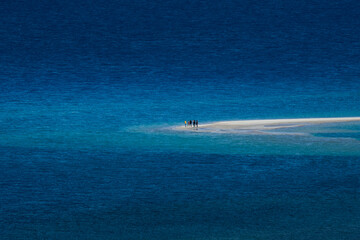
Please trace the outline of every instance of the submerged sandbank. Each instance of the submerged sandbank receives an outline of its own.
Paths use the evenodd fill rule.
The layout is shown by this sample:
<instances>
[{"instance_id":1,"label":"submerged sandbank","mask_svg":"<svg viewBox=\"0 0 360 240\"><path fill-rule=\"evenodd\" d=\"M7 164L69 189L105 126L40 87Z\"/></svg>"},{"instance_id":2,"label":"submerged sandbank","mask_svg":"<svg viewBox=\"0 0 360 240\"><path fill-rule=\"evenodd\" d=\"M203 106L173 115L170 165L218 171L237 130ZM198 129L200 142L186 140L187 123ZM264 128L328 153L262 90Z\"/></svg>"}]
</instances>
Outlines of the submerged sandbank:
<instances>
[{"instance_id":1,"label":"submerged sandbank","mask_svg":"<svg viewBox=\"0 0 360 240\"><path fill-rule=\"evenodd\" d=\"M360 117L341 117L337 118L309 118L287 119L277 119L255 120L222 121L204 124L199 124L199 127L197 129L192 127L178 126L174 128L174 130L183 131L188 131L195 130L202 132L211 132L234 133L238 132L241 133L266 133L266 130L271 130L291 128L298 127L315 124L331 123L350 122L355 122L360 121Z\"/></svg>"}]
</instances>

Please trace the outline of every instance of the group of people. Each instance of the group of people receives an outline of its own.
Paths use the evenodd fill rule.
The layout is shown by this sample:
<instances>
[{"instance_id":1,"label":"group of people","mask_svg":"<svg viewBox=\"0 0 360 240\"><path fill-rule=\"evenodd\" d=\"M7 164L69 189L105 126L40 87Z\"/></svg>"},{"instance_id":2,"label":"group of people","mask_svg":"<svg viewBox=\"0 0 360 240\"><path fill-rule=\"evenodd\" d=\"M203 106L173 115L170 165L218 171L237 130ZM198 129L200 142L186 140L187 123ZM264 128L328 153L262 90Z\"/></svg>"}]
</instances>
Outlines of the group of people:
<instances>
[{"instance_id":1,"label":"group of people","mask_svg":"<svg viewBox=\"0 0 360 240\"><path fill-rule=\"evenodd\" d=\"M185 127L190 126L190 127L194 127L198 128L198 120L192 120L186 121L185 119Z\"/></svg>"}]
</instances>

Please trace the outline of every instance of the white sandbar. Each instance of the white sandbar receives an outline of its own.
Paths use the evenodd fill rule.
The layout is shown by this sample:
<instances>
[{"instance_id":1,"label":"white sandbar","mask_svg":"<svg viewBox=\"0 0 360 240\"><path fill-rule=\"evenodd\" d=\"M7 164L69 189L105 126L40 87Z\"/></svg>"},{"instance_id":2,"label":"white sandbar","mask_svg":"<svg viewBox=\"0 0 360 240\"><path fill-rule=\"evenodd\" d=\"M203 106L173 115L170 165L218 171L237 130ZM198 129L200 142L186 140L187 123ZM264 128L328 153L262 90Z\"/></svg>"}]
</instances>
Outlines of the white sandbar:
<instances>
[{"instance_id":1,"label":"white sandbar","mask_svg":"<svg viewBox=\"0 0 360 240\"><path fill-rule=\"evenodd\" d=\"M360 117L341 117L337 118L310 118L288 119L277 119L255 120L248 120L230 121L226 121L216 122L205 124L199 124L198 131L203 132L234 132L239 131L248 132L270 130L285 128L290 128L303 126L313 124L333 123L342 122L351 122L360 121ZM184 125L173 128L176 130L185 131L193 130L197 128L194 128L189 126L185 127Z\"/></svg>"}]
</instances>

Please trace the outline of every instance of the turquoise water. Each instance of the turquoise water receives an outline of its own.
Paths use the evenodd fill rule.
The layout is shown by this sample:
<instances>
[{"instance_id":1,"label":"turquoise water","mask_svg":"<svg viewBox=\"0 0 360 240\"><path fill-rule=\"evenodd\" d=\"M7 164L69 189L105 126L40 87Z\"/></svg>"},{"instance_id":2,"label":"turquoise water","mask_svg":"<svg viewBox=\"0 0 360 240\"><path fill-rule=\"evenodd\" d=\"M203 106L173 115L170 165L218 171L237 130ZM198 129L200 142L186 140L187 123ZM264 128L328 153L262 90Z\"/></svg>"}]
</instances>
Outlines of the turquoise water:
<instances>
[{"instance_id":1,"label":"turquoise water","mask_svg":"<svg viewBox=\"0 0 360 240\"><path fill-rule=\"evenodd\" d=\"M5 3L1 6L0 106L0 239L264 239L358 239L360 220L360 124L355 122L311 125L276 131L272 135L250 134L226 134L173 131L173 127L182 125L184 120L197 119L200 124L217 121L252 119L336 117L360 116L360 59L358 14L359 2L349 1L340 4L334 1L274 1L267 3L240 1L194 1L185 4L178 1L105 1L24 2L16 1Z\"/></svg>"},{"instance_id":2,"label":"turquoise water","mask_svg":"<svg viewBox=\"0 0 360 240\"><path fill-rule=\"evenodd\" d=\"M358 239L360 219L359 196L360 147L358 123L339 123L315 125L286 129L287 133L302 132L306 135L260 135L183 132L171 130L190 116L204 123L219 120L275 118L359 116L355 106L360 96L349 86L357 87L357 82L331 85L335 89L327 90L306 88L300 93L290 87L294 84L280 79L275 87L261 82L256 87L244 80L227 84L213 80L202 86L188 86L183 83L166 82L143 84L118 84L101 80L96 83L66 83L59 89L42 89L42 85L32 85L33 90L11 88L2 95L1 112L0 186L1 198L0 231L5 239L217 239ZM250 88L239 98L238 92ZM254 90L258 95L248 97ZM227 89L219 91L219 85ZM184 101L185 95L192 101Z\"/></svg>"},{"instance_id":3,"label":"turquoise water","mask_svg":"<svg viewBox=\"0 0 360 240\"><path fill-rule=\"evenodd\" d=\"M307 133L305 136L289 135L249 135L205 133L183 133L170 130L174 126L182 125L184 119L191 117L200 120L200 124L220 120L325 117L343 117L360 115L356 108L360 98L356 91L358 82L349 83L345 81L335 84L331 82L325 90L319 86L328 83L326 79L314 86L318 93L314 93L315 89L296 90L294 86L299 83L279 79L275 87L269 82L260 82L256 85L243 79L225 84L220 80L203 81L206 85L192 87L180 82L113 83L99 79L97 83L67 82L60 88L41 89L43 85L33 85L34 90L24 90L10 89L3 97L1 116L3 127L3 137L0 141L4 146L19 147L39 147L59 149L124 149L134 151L155 149L159 151L184 151L201 153L252 154L266 154L343 155L359 155L359 124L355 122L313 125L286 129L287 132ZM247 96L254 95L254 90L258 96ZM238 96L241 91L243 96Z\"/></svg>"}]
</instances>

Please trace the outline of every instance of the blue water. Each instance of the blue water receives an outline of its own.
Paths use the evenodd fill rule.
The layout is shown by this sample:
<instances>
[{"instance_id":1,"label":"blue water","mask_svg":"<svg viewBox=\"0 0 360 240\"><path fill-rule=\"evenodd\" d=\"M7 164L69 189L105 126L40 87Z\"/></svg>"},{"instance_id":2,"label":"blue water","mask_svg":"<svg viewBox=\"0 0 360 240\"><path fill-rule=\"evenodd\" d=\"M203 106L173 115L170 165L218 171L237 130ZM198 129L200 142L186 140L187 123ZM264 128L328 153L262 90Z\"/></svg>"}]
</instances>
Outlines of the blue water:
<instances>
[{"instance_id":1,"label":"blue water","mask_svg":"<svg viewBox=\"0 0 360 240\"><path fill-rule=\"evenodd\" d=\"M200 124L222 120L360 116L360 27L358 15L360 4L356 1L271 1L266 3L249 1L86 1L7 1L0 5L0 231L1 239L301 239L358 239L360 220L360 123L327 124L295 128L287 131L307 133L303 135L250 135L185 132L172 131L171 127L183 124L183 120L198 119Z\"/></svg>"}]
</instances>

